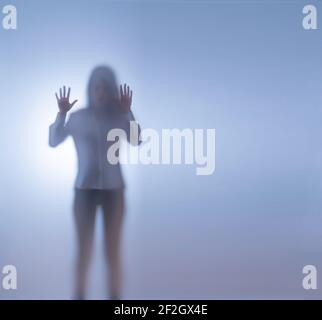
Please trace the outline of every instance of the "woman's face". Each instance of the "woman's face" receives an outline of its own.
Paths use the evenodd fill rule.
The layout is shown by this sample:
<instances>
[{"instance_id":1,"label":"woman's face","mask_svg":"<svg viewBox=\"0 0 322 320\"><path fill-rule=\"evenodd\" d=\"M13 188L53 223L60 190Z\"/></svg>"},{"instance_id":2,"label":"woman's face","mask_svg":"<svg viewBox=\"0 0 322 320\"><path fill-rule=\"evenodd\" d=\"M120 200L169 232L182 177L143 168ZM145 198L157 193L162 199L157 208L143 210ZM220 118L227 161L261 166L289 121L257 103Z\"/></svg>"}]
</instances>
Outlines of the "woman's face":
<instances>
[{"instance_id":1,"label":"woman's face","mask_svg":"<svg viewBox=\"0 0 322 320\"><path fill-rule=\"evenodd\" d=\"M96 81L92 88L92 99L93 107L97 108L101 108L105 107L106 108L112 100L112 96L106 81L102 80L98 80L100 81Z\"/></svg>"}]
</instances>

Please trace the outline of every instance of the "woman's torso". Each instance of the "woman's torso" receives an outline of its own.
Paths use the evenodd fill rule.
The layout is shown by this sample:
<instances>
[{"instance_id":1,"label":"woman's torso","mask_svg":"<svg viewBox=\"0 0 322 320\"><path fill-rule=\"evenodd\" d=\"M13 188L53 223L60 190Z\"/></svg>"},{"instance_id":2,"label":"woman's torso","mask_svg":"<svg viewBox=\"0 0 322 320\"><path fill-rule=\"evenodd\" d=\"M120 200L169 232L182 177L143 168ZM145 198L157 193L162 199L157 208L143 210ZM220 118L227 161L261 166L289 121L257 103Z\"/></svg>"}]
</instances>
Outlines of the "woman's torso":
<instances>
[{"instance_id":1,"label":"woman's torso","mask_svg":"<svg viewBox=\"0 0 322 320\"><path fill-rule=\"evenodd\" d=\"M121 170L119 163L115 164L109 163L107 159L107 152L109 147L116 142L107 141L107 135L110 130L118 128L123 129L126 123L122 114L115 114L102 111L97 111L90 108L86 108L73 113L68 124L68 129L74 140L77 152L78 162L78 172L76 180L75 187L79 189L94 189L103 190L124 188L124 183Z\"/></svg>"}]
</instances>

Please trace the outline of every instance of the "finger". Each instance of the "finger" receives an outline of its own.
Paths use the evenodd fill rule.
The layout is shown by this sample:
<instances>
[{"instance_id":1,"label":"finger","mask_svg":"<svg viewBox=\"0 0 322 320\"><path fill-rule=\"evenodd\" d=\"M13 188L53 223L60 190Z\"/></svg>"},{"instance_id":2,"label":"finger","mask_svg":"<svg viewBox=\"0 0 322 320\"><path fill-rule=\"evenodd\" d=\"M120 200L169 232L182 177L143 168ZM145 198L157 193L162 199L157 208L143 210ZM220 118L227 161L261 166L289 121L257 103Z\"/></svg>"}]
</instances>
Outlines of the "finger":
<instances>
[{"instance_id":1,"label":"finger","mask_svg":"<svg viewBox=\"0 0 322 320\"><path fill-rule=\"evenodd\" d=\"M130 96L130 88L131 87L127 86L127 96Z\"/></svg>"},{"instance_id":2,"label":"finger","mask_svg":"<svg viewBox=\"0 0 322 320\"><path fill-rule=\"evenodd\" d=\"M71 105L72 108L78 101L79 100L75 100Z\"/></svg>"},{"instance_id":3,"label":"finger","mask_svg":"<svg viewBox=\"0 0 322 320\"><path fill-rule=\"evenodd\" d=\"M63 97L66 98L66 86L63 86Z\"/></svg>"},{"instance_id":4,"label":"finger","mask_svg":"<svg viewBox=\"0 0 322 320\"><path fill-rule=\"evenodd\" d=\"M133 91L131 89L130 94L130 99L132 100L133 95Z\"/></svg>"},{"instance_id":5,"label":"finger","mask_svg":"<svg viewBox=\"0 0 322 320\"><path fill-rule=\"evenodd\" d=\"M126 84L124 84L124 90L123 88L124 92L124 95L126 95Z\"/></svg>"},{"instance_id":6,"label":"finger","mask_svg":"<svg viewBox=\"0 0 322 320\"><path fill-rule=\"evenodd\" d=\"M70 97L71 88L69 86L67 95L68 101Z\"/></svg>"},{"instance_id":7,"label":"finger","mask_svg":"<svg viewBox=\"0 0 322 320\"><path fill-rule=\"evenodd\" d=\"M120 94L122 98L123 96L123 89L121 84L120 86Z\"/></svg>"},{"instance_id":8,"label":"finger","mask_svg":"<svg viewBox=\"0 0 322 320\"><path fill-rule=\"evenodd\" d=\"M57 93L55 93L56 98L58 103L59 103L59 98Z\"/></svg>"}]
</instances>

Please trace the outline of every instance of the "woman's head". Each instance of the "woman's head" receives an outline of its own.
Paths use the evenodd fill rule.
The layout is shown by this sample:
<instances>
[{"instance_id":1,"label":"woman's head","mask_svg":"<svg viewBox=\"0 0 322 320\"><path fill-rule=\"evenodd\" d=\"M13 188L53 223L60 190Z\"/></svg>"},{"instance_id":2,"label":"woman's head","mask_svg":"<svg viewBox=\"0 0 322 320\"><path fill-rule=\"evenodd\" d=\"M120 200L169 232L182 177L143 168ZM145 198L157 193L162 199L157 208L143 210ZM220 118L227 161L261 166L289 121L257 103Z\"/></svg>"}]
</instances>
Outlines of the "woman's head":
<instances>
[{"instance_id":1,"label":"woman's head","mask_svg":"<svg viewBox=\"0 0 322 320\"><path fill-rule=\"evenodd\" d=\"M99 66L94 69L91 74L88 86L88 102L90 107L97 108L110 108L110 109L114 108L118 99L118 87L116 77L114 71L110 67L104 66Z\"/></svg>"}]
</instances>

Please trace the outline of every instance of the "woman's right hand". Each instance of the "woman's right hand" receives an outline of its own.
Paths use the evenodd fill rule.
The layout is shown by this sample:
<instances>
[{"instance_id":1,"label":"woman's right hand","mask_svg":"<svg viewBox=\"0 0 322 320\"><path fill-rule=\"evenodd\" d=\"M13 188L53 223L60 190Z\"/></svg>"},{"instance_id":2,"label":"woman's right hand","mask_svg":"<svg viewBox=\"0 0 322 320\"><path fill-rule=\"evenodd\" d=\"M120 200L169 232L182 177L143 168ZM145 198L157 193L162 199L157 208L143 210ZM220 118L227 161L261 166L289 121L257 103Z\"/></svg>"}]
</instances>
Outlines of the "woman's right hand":
<instances>
[{"instance_id":1,"label":"woman's right hand","mask_svg":"<svg viewBox=\"0 0 322 320\"><path fill-rule=\"evenodd\" d=\"M60 87L59 94L60 92L59 97L57 93L55 93L55 94L57 101L57 102L59 109L60 112L65 114L75 105L78 100L76 100L71 103L69 101L70 97L70 93L71 89L69 88L66 96L66 88L64 85L63 89L61 88Z\"/></svg>"}]
</instances>

